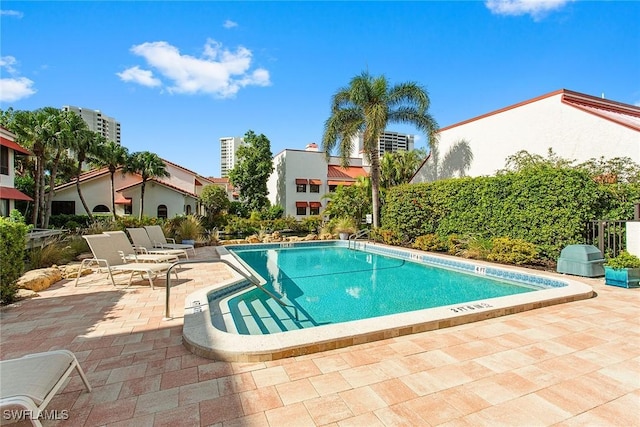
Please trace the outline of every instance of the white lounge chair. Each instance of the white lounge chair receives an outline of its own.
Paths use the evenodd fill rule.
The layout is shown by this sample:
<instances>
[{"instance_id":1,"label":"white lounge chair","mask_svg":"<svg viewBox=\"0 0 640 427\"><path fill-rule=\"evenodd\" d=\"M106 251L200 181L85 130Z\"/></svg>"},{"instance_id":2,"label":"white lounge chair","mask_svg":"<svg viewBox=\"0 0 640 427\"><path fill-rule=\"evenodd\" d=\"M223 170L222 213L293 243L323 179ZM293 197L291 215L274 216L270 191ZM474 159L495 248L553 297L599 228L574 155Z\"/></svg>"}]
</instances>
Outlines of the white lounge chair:
<instances>
[{"instance_id":1,"label":"white lounge chair","mask_svg":"<svg viewBox=\"0 0 640 427\"><path fill-rule=\"evenodd\" d=\"M113 271L120 272L129 272L131 273L127 287L131 285L133 274L138 273L142 278L146 274L152 289L154 289L153 278L168 270L173 264L169 263L149 262L125 262L118 251L117 247L112 242L114 238L107 234L90 235L82 236L88 243L94 258L82 260L79 271L92 264L96 264L100 267L106 268L113 285L116 286L112 273ZM80 274L76 276L75 286L78 285ZM173 273L177 276L175 269Z\"/></svg>"},{"instance_id":2,"label":"white lounge chair","mask_svg":"<svg viewBox=\"0 0 640 427\"><path fill-rule=\"evenodd\" d=\"M108 231L103 233L113 238L112 243L126 262L174 262L178 261L178 256L174 254L158 254L138 253L132 244L124 231Z\"/></svg>"},{"instance_id":3,"label":"white lounge chair","mask_svg":"<svg viewBox=\"0 0 640 427\"><path fill-rule=\"evenodd\" d=\"M147 231L155 247L163 248L178 249L190 249L195 257L195 250L194 245L186 244L179 244L175 243L175 240L170 238L168 239L165 236L161 226L157 225L153 225L149 226L144 227ZM167 241L171 239L171 243Z\"/></svg>"},{"instance_id":4,"label":"white lounge chair","mask_svg":"<svg viewBox=\"0 0 640 427\"><path fill-rule=\"evenodd\" d=\"M161 254L168 255L183 256L188 260L188 254L186 249L155 248L145 228L127 228L127 231L131 239L136 250L142 250L142 253L153 254Z\"/></svg>"},{"instance_id":5,"label":"white lounge chair","mask_svg":"<svg viewBox=\"0 0 640 427\"><path fill-rule=\"evenodd\" d=\"M88 392L92 390L88 381L74 354L67 350L55 350L49 352L30 354L18 359L4 360L0 361L0 404L4 420L7 416L11 418L12 413L8 408L24 408L25 412L19 413L15 411L16 416L25 415L30 418L32 425L39 427L42 425L38 418L54 396L63 385L73 370L77 370Z\"/></svg>"}]
</instances>

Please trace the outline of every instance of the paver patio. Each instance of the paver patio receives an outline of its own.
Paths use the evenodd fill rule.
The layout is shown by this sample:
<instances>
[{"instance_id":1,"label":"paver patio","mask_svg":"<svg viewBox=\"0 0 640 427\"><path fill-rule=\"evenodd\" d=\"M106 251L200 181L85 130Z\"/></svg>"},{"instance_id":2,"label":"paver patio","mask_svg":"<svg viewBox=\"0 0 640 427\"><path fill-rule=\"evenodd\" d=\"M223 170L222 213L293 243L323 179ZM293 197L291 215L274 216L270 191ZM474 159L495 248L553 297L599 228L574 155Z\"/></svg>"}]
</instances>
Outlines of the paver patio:
<instances>
[{"instance_id":1,"label":"paver patio","mask_svg":"<svg viewBox=\"0 0 640 427\"><path fill-rule=\"evenodd\" d=\"M183 347L181 339L184 297L195 289L232 276L223 264L187 264L172 283L172 320L163 320L165 293L161 279L153 292L145 281L126 289L110 285L104 273L84 276L76 288L72 279L60 281L34 298L0 309L0 358L15 358L30 353L65 348L75 352L94 389L86 393L76 373L46 409L68 415L68 420L44 421L43 425L108 426L389 426L401 425L430 426L640 426L640 289L631 290L606 286L603 279L581 279L599 294L594 298L479 322L288 359L259 363L231 363L198 358ZM213 258L214 248L197 248L197 259ZM126 276L119 276L119 283L126 283ZM26 420L14 425L31 425Z\"/></svg>"}]
</instances>

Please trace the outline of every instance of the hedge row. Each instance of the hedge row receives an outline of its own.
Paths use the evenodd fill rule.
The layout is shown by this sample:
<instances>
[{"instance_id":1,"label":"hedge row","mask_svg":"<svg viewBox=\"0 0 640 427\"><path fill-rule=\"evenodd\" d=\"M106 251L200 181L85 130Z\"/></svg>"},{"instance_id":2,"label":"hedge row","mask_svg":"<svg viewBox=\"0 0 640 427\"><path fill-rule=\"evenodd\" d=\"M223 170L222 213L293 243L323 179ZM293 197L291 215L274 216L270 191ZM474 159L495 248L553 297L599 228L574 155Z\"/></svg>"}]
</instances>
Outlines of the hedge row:
<instances>
[{"instance_id":1,"label":"hedge row","mask_svg":"<svg viewBox=\"0 0 640 427\"><path fill-rule=\"evenodd\" d=\"M418 236L433 234L444 236L455 234L488 238L504 236L536 244L542 258L556 259L562 248L569 244L582 243L587 221L601 218L612 213L621 216L632 216L632 199L638 195L627 190L622 202L615 191L599 185L583 171L566 168L541 167L514 173L508 173L492 177L467 178L444 180L431 183L399 186L388 191L382 211L382 227L403 236L405 244L413 242Z\"/></svg>"}]
</instances>

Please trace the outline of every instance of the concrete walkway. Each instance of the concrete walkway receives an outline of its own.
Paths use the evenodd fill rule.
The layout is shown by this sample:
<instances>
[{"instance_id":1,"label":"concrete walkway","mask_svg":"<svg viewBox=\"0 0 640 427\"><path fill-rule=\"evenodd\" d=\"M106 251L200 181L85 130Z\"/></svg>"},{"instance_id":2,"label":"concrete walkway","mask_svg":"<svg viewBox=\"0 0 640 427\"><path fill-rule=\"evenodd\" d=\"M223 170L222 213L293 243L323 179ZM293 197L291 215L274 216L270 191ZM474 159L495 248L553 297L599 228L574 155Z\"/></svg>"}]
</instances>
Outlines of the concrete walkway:
<instances>
[{"instance_id":1,"label":"concrete walkway","mask_svg":"<svg viewBox=\"0 0 640 427\"><path fill-rule=\"evenodd\" d=\"M35 298L0 309L0 352L2 360L65 347L75 353L95 390L88 394L76 373L46 408L67 421L44 421L43 425L98 426L370 426L551 426L640 426L640 289L631 290L605 286L602 279L583 279L599 294L595 298L455 327L294 358L262 363L227 363L200 358L188 352L181 343L183 298L193 290L231 276L222 264L197 264L185 266L172 283L172 321L163 320L165 293L160 279L154 292L146 282L136 282L129 289L111 287L103 273L83 277L77 289L72 281L62 280ZM199 248L197 258L212 258L213 248ZM119 276L118 283L126 283L126 276ZM31 425L27 420L15 425Z\"/></svg>"}]
</instances>

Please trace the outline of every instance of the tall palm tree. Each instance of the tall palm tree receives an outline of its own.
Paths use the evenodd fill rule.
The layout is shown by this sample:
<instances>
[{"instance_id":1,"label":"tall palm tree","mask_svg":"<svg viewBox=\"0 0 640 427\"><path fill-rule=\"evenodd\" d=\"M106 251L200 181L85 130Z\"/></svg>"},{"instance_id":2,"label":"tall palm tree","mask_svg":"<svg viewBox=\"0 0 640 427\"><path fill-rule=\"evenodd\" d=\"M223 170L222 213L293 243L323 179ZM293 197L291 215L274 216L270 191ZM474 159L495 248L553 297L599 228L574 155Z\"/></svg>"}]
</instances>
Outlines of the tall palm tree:
<instances>
[{"instance_id":1,"label":"tall palm tree","mask_svg":"<svg viewBox=\"0 0 640 427\"><path fill-rule=\"evenodd\" d=\"M115 221L117 217L115 206L115 199L114 176L118 168L123 166L127 163L129 156L128 149L113 141L102 138L99 143L95 153L88 158L89 162L98 167L107 167L110 173L111 191L111 200L112 214Z\"/></svg>"},{"instance_id":2,"label":"tall palm tree","mask_svg":"<svg viewBox=\"0 0 640 427\"><path fill-rule=\"evenodd\" d=\"M84 126L78 125L74 127L73 136L71 142L71 148L75 156L76 163L75 168L75 178L76 188L79 198L88 217L92 220L92 214L85 200L81 190L80 181L80 177L82 173L83 164L93 156L97 155L100 144L106 143L106 139L101 134L91 131L82 119L78 115L74 113L77 118L81 121Z\"/></svg>"},{"instance_id":3,"label":"tall palm tree","mask_svg":"<svg viewBox=\"0 0 640 427\"><path fill-rule=\"evenodd\" d=\"M437 124L427 111L430 103L426 90L414 82L408 82L390 86L385 76L373 77L367 71L351 79L349 86L338 90L332 98L331 115L325 122L323 141L323 149L327 156L337 147L344 167L348 165L354 137L360 133L363 133L363 150L371 165L373 227L379 227L379 205L380 167L378 139L389 123L411 124L425 133L431 141L437 130Z\"/></svg>"},{"instance_id":4,"label":"tall palm tree","mask_svg":"<svg viewBox=\"0 0 640 427\"><path fill-rule=\"evenodd\" d=\"M142 178L140 205L139 218L141 221L144 211L144 201L146 182L152 178L157 178L168 177L171 175L167 172L165 163L157 154L146 151L138 152L132 154L125 166L124 171L132 173L138 173Z\"/></svg>"}]
</instances>

